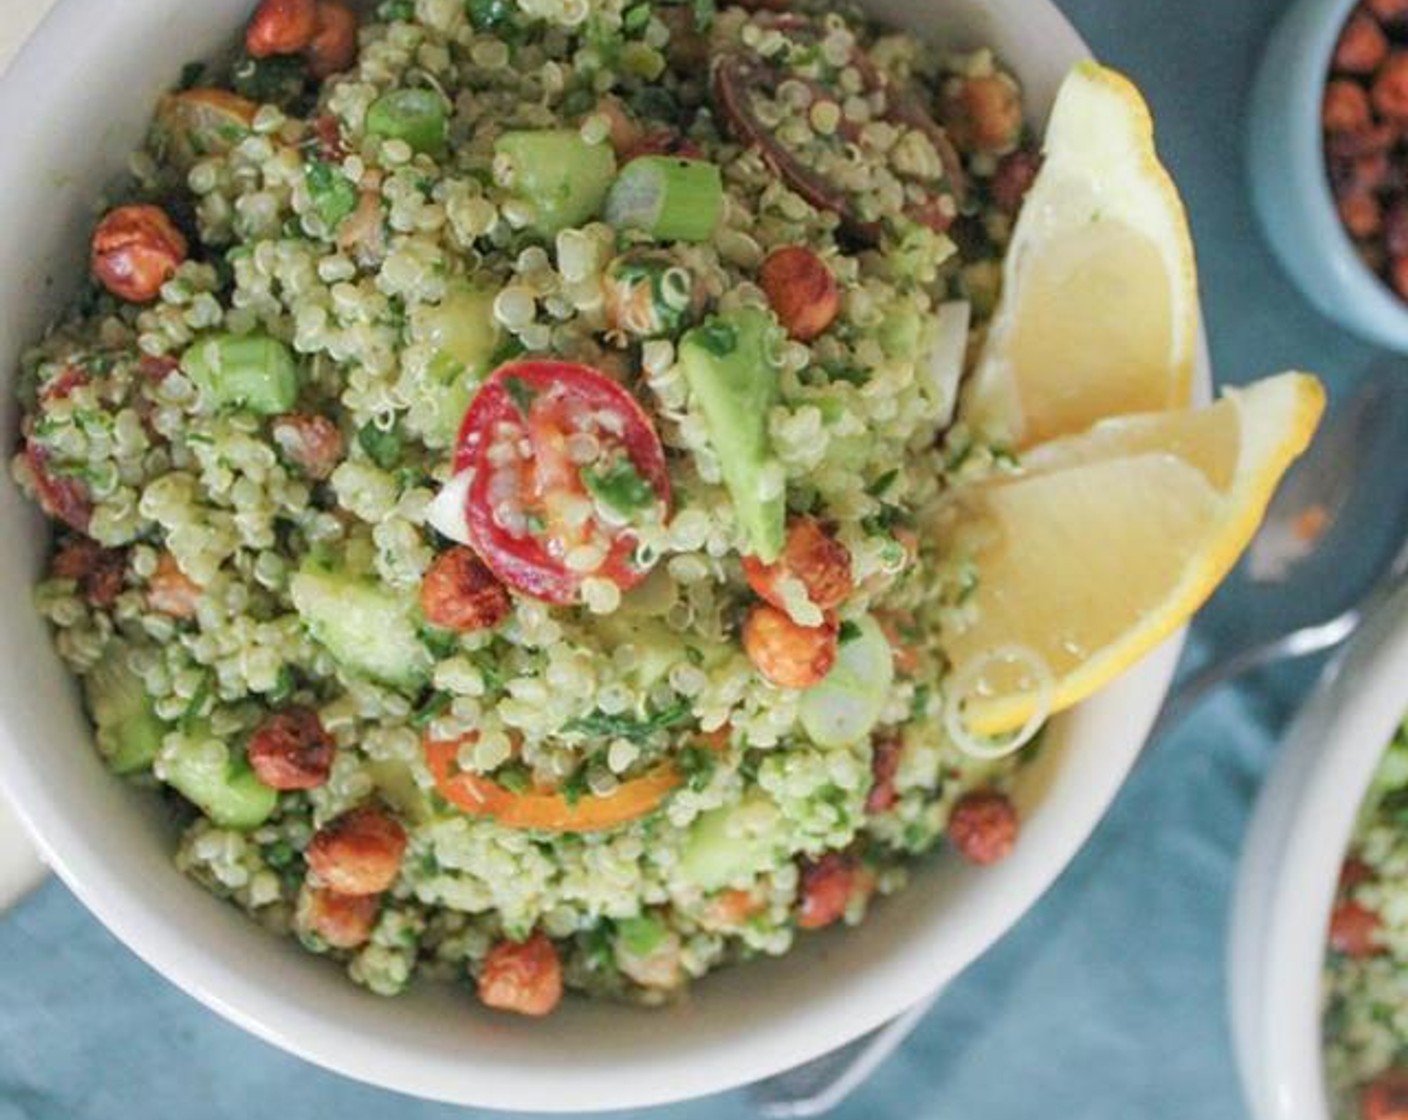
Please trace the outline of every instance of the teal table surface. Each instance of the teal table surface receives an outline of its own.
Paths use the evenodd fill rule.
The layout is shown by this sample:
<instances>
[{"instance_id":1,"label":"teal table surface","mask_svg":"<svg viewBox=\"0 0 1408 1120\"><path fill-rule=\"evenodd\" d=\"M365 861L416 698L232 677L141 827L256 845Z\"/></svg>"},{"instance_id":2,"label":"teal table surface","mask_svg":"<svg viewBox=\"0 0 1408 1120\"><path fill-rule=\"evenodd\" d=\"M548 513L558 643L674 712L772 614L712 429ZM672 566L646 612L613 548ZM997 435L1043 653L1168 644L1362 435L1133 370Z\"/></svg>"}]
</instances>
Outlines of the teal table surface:
<instances>
[{"instance_id":1,"label":"teal table surface","mask_svg":"<svg viewBox=\"0 0 1408 1120\"><path fill-rule=\"evenodd\" d=\"M1314 665L1255 677L1216 697L1171 736L1156 744L1092 840L1043 901L981 961L954 983L908 1044L835 1115L844 1118L1183 1120L1244 1117L1225 1019L1224 941L1231 880L1248 813L1275 750L1277 734ZM243 1120L256 1115L443 1120L466 1113L377 1091L304 1064L228 1025L160 978L123 948L56 882L50 882L0 921L0 1120ZM1207 330L1218 381L1231 384L1290 366L1317 370L1339 396L1379 357L1311 310L1280 272L1253 223L1243 170L1246 93L1263 42L1286 0L1062 0L1062 6L1102 59L1132 75L1147 94L1158 122L1160 147L1188 203L1199 259ZM1235 585L1220 593L1201 622L1190 658L1245 626L1247 602ZM636 1115L658 1120L698 1120L747 1115L742 1095L730 1094Z\"/></svg>"}]
</instances>

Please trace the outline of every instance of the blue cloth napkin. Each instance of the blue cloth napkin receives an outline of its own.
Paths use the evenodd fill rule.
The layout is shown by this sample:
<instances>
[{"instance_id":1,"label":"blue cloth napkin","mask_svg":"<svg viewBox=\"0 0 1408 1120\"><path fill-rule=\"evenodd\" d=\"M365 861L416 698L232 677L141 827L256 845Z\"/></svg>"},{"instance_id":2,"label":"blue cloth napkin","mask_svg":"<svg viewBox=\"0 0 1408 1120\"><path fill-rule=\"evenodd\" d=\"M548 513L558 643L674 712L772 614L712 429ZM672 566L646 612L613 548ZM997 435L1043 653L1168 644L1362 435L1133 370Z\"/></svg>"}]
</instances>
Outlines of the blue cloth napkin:
<instances>
[{"instance_id":1,"label":"blue cloth napkin","mask_svg":"<svg viewBox=\"0 0 1408 1120\"><path fill-rule=\"evenodd\" d=\"M1163 1120L1244 1116L1225 1023L1224 942L1229 890L1247 813L1274 752L1276 733L1306 683L1305 668L1256 678L1212 700L1178 731L1154 747L1092 840L1042 903L988 955L954 984L902 1051L836 1114L841 1117L1030 1120L1034 1117ZM317 1070L237 1031L159 978L110 937L58 883L50 883L0 922L0 1120L243 1120L276 1109L287 1116L448 1120L464 1111L400 1098ZM1065 0L1063 6L1102 59L1131 74L1147 93L1160 125L1160 146L1188 203L1199 253L1208 333L1219 379L1232 383L1292 365L1319 370L1340 395L1375 355L1314 313L1282 276L1257 234L1244 185L1244 102L1260 47L1286 0ZM743 1097L731 1094L644 1114L652 1120L708 1120L746 1114ZM1201 626L1209 641L1223 641L1240 627L1236 587L1217 597Z\"/></svg>"}]
</instances>

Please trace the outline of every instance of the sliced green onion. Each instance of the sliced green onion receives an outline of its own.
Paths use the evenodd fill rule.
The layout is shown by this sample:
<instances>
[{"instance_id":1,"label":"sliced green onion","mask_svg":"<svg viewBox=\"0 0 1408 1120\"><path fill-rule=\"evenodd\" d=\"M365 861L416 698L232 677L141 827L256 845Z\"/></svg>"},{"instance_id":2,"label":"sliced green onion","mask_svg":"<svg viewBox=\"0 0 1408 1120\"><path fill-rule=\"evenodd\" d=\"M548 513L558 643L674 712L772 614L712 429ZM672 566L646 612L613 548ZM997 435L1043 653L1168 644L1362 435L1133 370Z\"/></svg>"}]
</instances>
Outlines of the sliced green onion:
<instances>
[{"instance_id":1,"label":"sliced green onion","mask_svg":"<svg viewBox=\"0 0 1408 1120\"><path fill-rule=\"evenodd\" d=\"M285 344L266 335L256 333L245 335L221 334L199 340L186 350L181 360L181 371L192 380L211 404L217 407L246 407L255 412L271 415L288 411L296 401L299 387L298 367L293 354Z\"/></svg>"},{"instance_id":2,"label":"sliced green onion","mask_svg":"<svg viewBox=\"0 0 1408 1120\"><path fill-rule=\"evenodd\" d=\"M534 205L533 229L550 237L562 229L582 224L598 216L616 171L614 154L607 143L590 144L576 130L507 131L495 141L495 154L506 162L510 191Z\"/></svg>"},{"instance_id":3,"label":"sliced green onion","mask_svg":"<svg viewBox=\"0 0 1408 1120\"><path fill-rule=\"evenodd\" d=\"M719 169L712 163L666 156L644 156L631 161L621 172L612 187L606 201L606 220L615 227L641 230L660 240L701 242L709 239L717 226L723 207L723 189Z\"/></svg>"},{"instance_id":4,"label":"sliced green onion","mask_svg":"<svg viewBox=\"0 0 1408 1120\"><path fill-rule=\"evenodd\" d=\"M434 90L419 88L393 90L374 101L367 110L366 130L369 135L402 140L417 152L435 155L443 150L447 141L448 116L444 98Z\"/></svg>"}]
</instances>

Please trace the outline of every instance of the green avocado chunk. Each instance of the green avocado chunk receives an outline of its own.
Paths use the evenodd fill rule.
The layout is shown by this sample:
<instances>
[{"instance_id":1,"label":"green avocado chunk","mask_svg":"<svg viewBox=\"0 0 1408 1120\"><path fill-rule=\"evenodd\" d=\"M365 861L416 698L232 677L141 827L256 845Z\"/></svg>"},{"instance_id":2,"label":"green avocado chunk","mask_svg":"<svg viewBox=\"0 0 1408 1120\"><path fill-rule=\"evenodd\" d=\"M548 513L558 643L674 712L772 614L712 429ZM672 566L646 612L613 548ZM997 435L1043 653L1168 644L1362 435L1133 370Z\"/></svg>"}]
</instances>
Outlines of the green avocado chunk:
<instances>
[{"instance_id":1,"label":"green avocado chunk","mask_svg":"<svg viewBox=\"0 0 1408 1120\"><path fill-rule=\"evenodd\" d=\"M117 774L133 773L149 767L159 751L169 725L158 717L142 680L127 664L124 656L111 654L102 659L84 679L85 696L97 731L96 744L107 765Z\"/></svg>"},{"instance_id":2,"label":"green avocado chunk","mask_svg":"<svg viewBox=\"0 0 1408 1120\"><path fill-rule=\"evenodd\" d=\"M774 317L761 309L749 307L724 315L716 315L684 335L678 352L687 382L700 407L712 446L719 459L723 478L751 552L767 564L775 560L782 549L785 527L785 494L779 482L773 494L766 484L768 474L781 471L771 452L767 415L778 397L780 372L773 350L773 335L778 329Z\"/></svg>"}]
</instances>

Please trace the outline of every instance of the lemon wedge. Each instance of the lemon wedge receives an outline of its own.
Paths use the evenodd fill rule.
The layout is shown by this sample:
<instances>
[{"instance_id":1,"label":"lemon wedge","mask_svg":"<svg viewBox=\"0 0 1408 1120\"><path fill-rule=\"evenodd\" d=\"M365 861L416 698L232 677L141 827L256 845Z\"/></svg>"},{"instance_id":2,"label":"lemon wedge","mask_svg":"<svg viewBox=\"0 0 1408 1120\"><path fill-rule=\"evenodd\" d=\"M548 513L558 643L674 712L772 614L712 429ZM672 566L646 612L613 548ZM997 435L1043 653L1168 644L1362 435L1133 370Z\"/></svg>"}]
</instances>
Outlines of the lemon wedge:
<instances>
[{"instance_id":1,"label":"lemon wedge","mask_svg":"<svg viewBox=\"0 0 1408 1120\"><path fill-rule=\"evenodd\" d=\"M1324 406L1324 391L1315 377L1288 372L1233 391L1208 407L1112 418L1079 435L1049 442L1024 457L1021 473L977 482L954 492L940 516L939 536L954 559L973 563L977 580L973 608L949 627L943 639L963 713L963 725L982 737L1006 734L1080 701L1116 677L1189 618L1219 584L1251 539L1285 470L1311 440Z\"/></svg>"},{"instance_id":2,"label":"lemon wedge","mask_svg":"<svg viewBox=\"0 0 1408 1120\"><path fill-rule=\"evenodd\" d=\"M1188 402L1198 337L1198 307L1194 255L1183 205L1155 150L1151 116L1137 89L1126 78L1093 62L1073 68L1060 88L1046 131L1042 166L1022 208L1004 264L1002 294L964 402L963 415L985 435L1020 449L1078 431L1104 417L1182 407Z\"/></svg>"}]
</instances>

